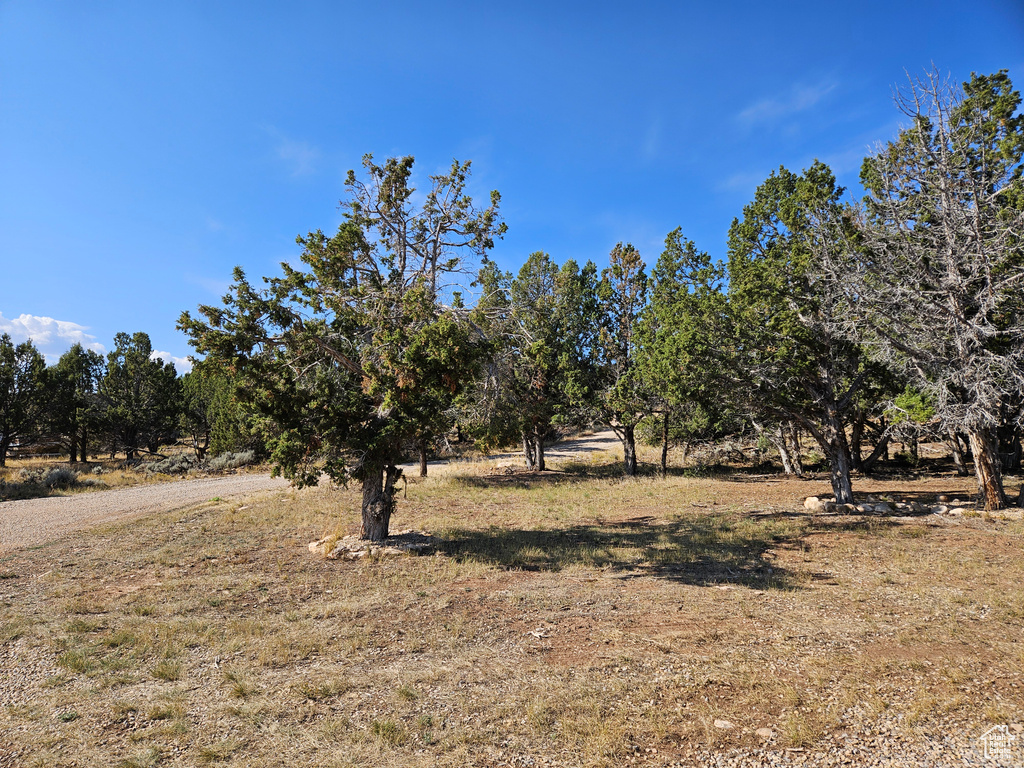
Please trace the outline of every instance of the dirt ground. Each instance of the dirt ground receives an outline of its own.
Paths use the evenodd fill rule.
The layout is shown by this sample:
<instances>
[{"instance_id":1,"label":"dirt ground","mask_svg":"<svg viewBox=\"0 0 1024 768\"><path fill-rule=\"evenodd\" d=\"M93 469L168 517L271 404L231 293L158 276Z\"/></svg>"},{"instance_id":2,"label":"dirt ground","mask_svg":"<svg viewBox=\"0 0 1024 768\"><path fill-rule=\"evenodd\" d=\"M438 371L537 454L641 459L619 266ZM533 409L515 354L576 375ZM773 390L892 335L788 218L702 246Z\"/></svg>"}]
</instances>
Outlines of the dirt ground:
<instances>
[{"instance_id":1,"label":"dirt ground","mask_svg":"<svg viewBox=\"0 0 1024 768\"><path fill-rule=\"evenodd\" d=\"M599 450L542 474L522 472L500 458L410 483L392 525L434 533L439 543L433 555L328 562L305 547L326 533L356 531L358 500L353 490L276 491L200 504L82 533L72 541L0 555L0 765L510 765L1024 765L1024 678L1024 523L981 516L812 515L801 507L804 496L827 493L826 482L742 473L623 481ZM939 495L967 499L972 491L971 479L943 476L857 480L856 493L934 501ZM984 757L985 733L1010 745L1005 760Z\"/></svg>"}]
</instances>

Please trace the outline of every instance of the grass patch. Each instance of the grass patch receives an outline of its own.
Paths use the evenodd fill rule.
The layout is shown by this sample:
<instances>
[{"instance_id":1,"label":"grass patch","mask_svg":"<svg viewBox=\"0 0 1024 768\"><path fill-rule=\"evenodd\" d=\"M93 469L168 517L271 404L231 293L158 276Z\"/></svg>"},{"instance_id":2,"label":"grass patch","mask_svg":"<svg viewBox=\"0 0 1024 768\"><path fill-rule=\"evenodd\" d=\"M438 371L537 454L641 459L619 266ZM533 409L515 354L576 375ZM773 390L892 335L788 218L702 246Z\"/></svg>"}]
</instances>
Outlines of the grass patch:
<instances>
[{"instance_id":1,"label":"grass patch","mask_svg":"<svg viewBox=\"0 0 1024 768\"><path fill-rule=\"evenodd\" d=\"M585 471L507 474L485 464L411 482L396 511L392 527L430 531L440 542L432 556L331 562L308 553L307 542L359 529L357 489L287 491L201 505L79 535L73 562L53 570L53 548L19 551L0 611L0 639L7 638L5 651L57 668L25 683L26 703L6 708L5 715L38 756L50 755L56 713L76 711L77 759L87 764L334 764L463 765L472 760L562 762L567 754L582 768L624 765L631 759L685 763L691 750L728 751L762 746L755 729L770 727L773 747L825 750L835 731L886 722L913 724L906 738L936 739L950 729L986 725L1024 709L1019 626L1024 597L1023 528L1012 521L942 521L851 516L811 516L802 509L803 496L825 493L825 483L738 474L624 481L598 461ZM920 494L963 492L945 479L921 482ZM892 493L894 488L879 480L870 493ZM714 727L721 718L735 723L733 730Z\"/></svg>"}]
</instances>

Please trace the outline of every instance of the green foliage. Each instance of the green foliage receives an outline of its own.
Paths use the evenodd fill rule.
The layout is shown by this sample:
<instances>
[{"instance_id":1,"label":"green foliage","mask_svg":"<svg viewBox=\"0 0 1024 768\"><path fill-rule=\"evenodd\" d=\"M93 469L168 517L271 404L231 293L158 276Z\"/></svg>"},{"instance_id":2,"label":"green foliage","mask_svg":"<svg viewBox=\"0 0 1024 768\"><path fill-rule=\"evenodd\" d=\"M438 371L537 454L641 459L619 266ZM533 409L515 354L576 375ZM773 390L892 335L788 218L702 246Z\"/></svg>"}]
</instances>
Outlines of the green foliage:
<instances>
[{"instance_id":1,"label":"green foliage","mask_svg":"<svg viewBox=\"0 0 1024 768\"><path fill-rule=\"evenodd\" d=\"M9 335L3 333L0 337L0 466L5 466L8 449L16 442L26 444L36 437L52 400L52 389L44 358L29 340L15 346Z\"/></svg>"},{"instance_id":2,"label":"green foliage","mask_svg":"<svg viewBox=\"0 0 1024 768\"><path fill-rule=\"evenodd\" d=\"M129 337L125 332L115 335L115 349L108 355L106 372L98 385L104 425L117 449L124 450L130 459L142 447L155 454L162 445L174 440L179 416L180 387L174 366L159 359L152 359L152 346L148 334L140 331Z\"/></svg>"},{"instance_id":3,"label":"green foliage","mask_svg":"<svg viewBox=\"0 0 1024 768\"><path fill-rule=\"evenodd\" d=\"M266 278L264 290L253 286L239 267L223 307L202 306L199 320L184 312L179 322L198 351L237 376L236 397L255 416L277 470L300 485L317 483L322 473L342 484L352 477L363 483L363 534L371 539L386 536L403 444L440 428L446 408L476 374L482 344L467 321L468 310L444 306L439 296L442 277L459 269L462 252L485 253L505 231L497 216L498 194L492 193L490 207L479 211L464 192L470 164L453 163L450 173L433 177L422 206L413 205L412 158L391 159L379 167L368 154L364 159L365 180L349 172L345 220L332 238L318 230L296 240L303 249L299 268L282 263L283 277Z\"/></svg>"},{"instance_id":4,"label":"green foliage","mask_svg":"<svg viewBox=\"0 0 1024 768\"><path fill-rule=\"evenodd\" d=\"M639 331L641 314L647 302L648 279L645 273L645 265L638 250L630 244L618 243L610 253L610 267L604 271L597 289L600 329L594 351L601 378L595 409L600 420L611 425L623 442L626 474L636 474L634 431L637 424L653 409L652 395L642 369L637 366L641 337Z\"/></svg>"},{"instance_id":5,"label":"green foliage","mask_svg":"<svg viewBox=\"0 0 1024 768\"><path fill-rule=\"evenodd\" d=\"M744 217L733 222L729 237L729 296L732 322L731 371L739 404L759 423L795 422L812 434L829 460L833 488L840 501L852 500L849 475L853 463L846 434L862 387L873 374L860 348L835 331L836 319L845 312L841 295L823 290L819 239L848 231L851 226L839 202L842 191L829 168L818 160L800 176L780 167L757 189L754 200L744 208Z\"/></svg>"},{"instance_id":6,"label":"green foliage","mask_svg":"<svg viewBox=\"0 0 1024 768\"><path fill-rule=\"evenodd\" d=\"M182 394L181 429L189 438L199 460L203 460L208 453L217 454L240 450L250 447L262 447L261 441L254 431L249 414L244 410L235 395L236 382L230 371L212 361L200 361L195 363L192 370L181 377Z\"/></svg>"},{"instance_id":7,"label":"green foliage","mask_svg":"<svg viewBox=\"0 0 1024 768\"><path fill-rule=\"evenodd\" d=\"M886 416L895 424L899 425L907 422L918 425L924 425L936 415L934 403L927 395L907 385L903 392L894 399L891 407L886 410Z\"/></svg>"},{"instance_id":8,"label":"green foliage","mask_svg":"<svg viewBox=\"0 0 1024 768\"><path fill-rule=\"evenodd\" d=\"M559 268L545 252L532 253L515 278L485 261L476 283L483 293L471 316L486 337L487 361L482 379L461 405L468 431L482 448L491 448L521 437L528 452L528 463L543 463L543 442L558 429L586 424L593 415L592 400L599 377L593 355L598 331L597 268L590 262L581 269L571 260Z\"/></svg>"},{"instance_id":9,"label":"green foliage","mask_svg":"<svg viewBox=\"0 0 1024 768\"><path fill-rule=\"evenodd\" d=\"M668 418L668 436L670 443L706 439L722 431L732 412L722 385L724 369L721 355L728 346L727 303L724 291L724 269L716 264L677 228L666 236L665 247L652 272L650 289L651 301L643 310L638 327L639 347L637 355L637 369L645 382L652 410ZM645 430L646 439L664 439L664 426L652 423Z\"/></svg>"},{"instance_id":10,"label":"green foliage","mask_svg":"<svg viewBox=\"0 0 1024 768\"><path fill-rule=\"evenodd\" d=\"M53 389L53 404L50 410L47 429L58 435L67 448L72 462L78 458L76 454L80 451L82 461L86 460L89 435L100 425L101 415L97 393L97 389L104 372L104 361L101 355L76 343L63 354L51 371L51 385Z\"/></svg>"}]
</instances>

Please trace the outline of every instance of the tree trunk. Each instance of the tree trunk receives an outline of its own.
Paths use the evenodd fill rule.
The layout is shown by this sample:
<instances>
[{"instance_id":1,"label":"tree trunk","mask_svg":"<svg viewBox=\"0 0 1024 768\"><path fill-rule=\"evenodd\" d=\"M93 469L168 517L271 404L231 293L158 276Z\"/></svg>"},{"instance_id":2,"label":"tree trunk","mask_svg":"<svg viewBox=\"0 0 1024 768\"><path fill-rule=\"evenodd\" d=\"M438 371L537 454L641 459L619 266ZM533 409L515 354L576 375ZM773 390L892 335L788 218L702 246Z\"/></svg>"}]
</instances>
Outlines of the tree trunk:
<instances>
[{"instance_id":1,"label":"tree trunk","mask_svg":"<svg viewBox=\"0 0 1024 768\"><path fill-rule=\"evenodd\" d=\"M10 441L9 439L0 440L0 467L6 467L6 463L7 455L8 450Z\"/></svg>"},{"instance_id":2,"label":"tree trunk","mask_svg":"<svg viewBox=\"0 0 1024 768\"><path fill-rule=\"evenodd\" d=\"M545 471L546 467L545 463L544 448L544 439L541 435L534 434L534 448L536 460L536 469L541 472Z\"/></svg>"},{"instance_id":3,"label":"tree trunk","mask_svg":"<svg viewBox=\"0 0 1024 768\"><path fill-rule=\"evenodd\" d=\"M394 486L402 471L390 464L385 466L378 465L369 467L365 473L362 482L362 525L360 538L372 541L383 541L388 537L390 518L394 508Z\"/></svg>"},{"instance_id":4,"label":"tree trunk","mask_svg":"<svg viewBox=\"0 0 1024 768\"><path fill-rule=\"evenodd\" d=\"M522 436L524 457L525 466L527 470L534 470L536 466L536 458L534 448L533 436L524 431Z\"/></svg>"},{"instance_id":5,"label":"tree trunk","mask_svg":"<svg viewBox=\"0 0 1024 768\"><path fill-rule=\"evenodd\" d=\"M786 438L784 426L780 425L779 430L780 434L779 439L773 440L779 453L785 475L797 475L797 473L790 452L790 447Z\"/></svg>"},{"instance_id":6,"label":"tree trunk","mask_svg":"<svg viewBox=\"0 0 1024 768\"><path fill-rule=\"evenodd\" d=\"M890 439L888 435L884 435L870 455L861 462L861 472L867 474L871 472L874 466L881 457L888 452L888 447Z\"/></svg>"},{"instance_id":7,"label":"tree trunk","mask_svg":"<svg viewBox=\"0 0 1024 768\"><path fill-rule=\"evenodd\" d=\"M428 476L427 451L426 441L419 441L417 445L419 458L419 476L422 478Z\"/></svg>"},{"instance_id":8,"label":"tree trunk","mask_svg":"<svg viewBox=\"0 0 1024 768\"><path fill-rule=\"evenodd\" d=\"M998 453L991 436L987 431L978 429L968 433L968 438L974 460L975 471L979 486L979 494L985 505L985 510L990 511L1002 509L1006 506L1006 499L1002 483Z\"/></svg>"},{"instance_id":9,"label":"tree trunk","mask_svg":"<svg viewBox=\"0 0 1024 768\"><path fill-rule=\"evenodd\" d=\"M867 420L865 416L860 416L854 420L851 430L850 444L851 448L851 466L853 470L859 471L863 471L862 449L862 445L865 426Z\"/></svg>"},{"instance_id":10,"label":"tree trunk","mask_svg":"<svg viewBox=\"0 0 1024 768\"><path fill-rule=\"evenodd\" d=\"M620 440L623 446L624 454L624 466L626 475L632 477L636 476L637 470L637 463L635 441L635 426L620 426Z\"/></svg>"},{"instance_id":11,"label":"tree trunk","mask_svg":"<svg viewBox=\"0 0 1024 768\"><path fill-rule=\"evenodd\" d=\"M842 445L838 445L833 455L829 457L830 465L830 479L837 503L853 503L852 487L850 477L850 457L844 439Z\"/></svg>"},{"instance_id":12,"label":"tree trunk","mask_svg":"<svg viewBox=\"0 0 1024 768\"><path fill-rule=\"evenodd\" d=\"M87 463L88 431L87 427L83 426L82 428L80 442L80 459L82 463Z\"/></svg>"},{"instance_id":13,"label":"tree trunk","mask_svg":"<svg viewBox=\"0 0 1024 768\"><path fill-rule=\"evenodd\" d=\"M801 454L801 447L799 437L799 432L795 423L789 422L787 426L789 428L784 430L783 439L788 441L789 452L793 467L794 474L799 477L803 477L804 475L800 456Z\"/></svg>"},{"instance_id":14,"label":"tree trunk","mask_svg":"<svg viewBox=\"0 0 1024 768\"><path fill-rule=\"evenodd\" d=\"M661 462L661 472L662 478L667 477L667 459L669 447L669 413L664 414L662 437Z\"/></svg>"},{"instance_id":15,"label":"tree trunk","mask_svg":"<svg viewBox=\"0 0 1024 768\"><path fill-rule=\"evenodd\" d=\"M70 439L69 454L69 463L75 463L78 455L78 445L74 438Z\"/></svg>"},{"instance_id":16,"label":"tree trunk","mask_svg":"<svg viewBox=\"0 0 1024 768\"><path fill-rule=\"evenodd\" d=\"M948 435L947 443L950 447L955 468L958 476L965 477L969 474L967 467L967 458L959 435L955 432Z\"/></svg>"},{"instance_id":17,"label":"tree trunk","mask_svg":"<svg viewBox=\"0 0 1024 768\"><path fill-rule=\"evenodd\" d=\"M854 503L850 477L851 467L850 448L847 439L844 425L841 419L833 412L828 415L823 425L824 429L819 439L820 446L828 458L830 469L830 480L837 503L844 504Z\"/></svg>"}]
</instances>

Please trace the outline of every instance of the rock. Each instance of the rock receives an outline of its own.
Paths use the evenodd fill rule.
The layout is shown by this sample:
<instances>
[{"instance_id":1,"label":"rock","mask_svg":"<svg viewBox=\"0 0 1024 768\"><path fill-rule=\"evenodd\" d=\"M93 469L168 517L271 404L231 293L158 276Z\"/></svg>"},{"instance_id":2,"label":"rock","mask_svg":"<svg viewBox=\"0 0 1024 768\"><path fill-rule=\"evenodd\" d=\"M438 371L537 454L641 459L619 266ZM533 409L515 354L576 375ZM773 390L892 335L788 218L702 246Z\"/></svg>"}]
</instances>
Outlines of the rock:
<instances>
[{"instance_id":1,"label":"rock","mask_svg":"<svg viewBox=\"0 0 1024 768\"><path fill-rule=\"evenodd\" d=\"M860 504L856 506L856 511L862 514L874 512L874 506L870 504Z\"/></svg>"},{"instance_id":2,"label":"rock","mask_svg":"<svg viewBox=\"0 0 1024 768\"><path fill-rule=\"evenodd\" d=\"M722 719L716 719L714 722L714 727L719 729L728 730L734 729L736 727L730 721Z\"/></svg>"},{"instance_id":3,"label":"rock","mask_svg":"<svg viewBox=\"0 0 1024 768\"><path fill-rule=\"evenodd\" d=\"M951 516L962 516L967 511L961 507L956 507L949 510L947 514Z\"/></svg>"},{"instance_id":4,"label":"rock","mask_svg":"<svg viewBox=\"0 0 1024 768\"><path fill-rule=\"evenodd\" d=\"M819 513L826 510L826 505L819 497L813 496L805 498L804 507L814 513Z\"/></svg>"},{"instance_id":5,"label":"rock","mask_svg":"<svg viewBox=\"0 0 1024 768\"><path fill-rule=\"evenodd\" d=\"M886 502L880 502L874 505L874 512L878 514L888 514L892 513L893 509L890 503Z\"/></svg>"},{"instance_id":6,"label":"rock","mask_svg":"<svg viewBox=\"0 0 1024 768\"><path fill-rule=\"evenodd\" d=\"M361 539L356 535L351 535L338 539L334 537L326 537L308 545L309 550L314 553L320 553L329 560L346 559L360 559L372 554L379 556L393 556L426 553L433 549L436 540L431 535L409 529L397 532L391 535L383 542L371 542Z\"/></svg>"},{"instance_id":7,"label":"rock","mask_svg":"<svg viewBox=\"0 0 1024 768\"><path fill-rule=\"evenodd\" d=\"M930 511L934 514L944 514L948 511L948 507L942 504L931 507Z\"/></svg>"},{"instance_id":8,"label":"rock","mask_svg":"<svg viewBox=\"0 0 1024 768\"><path fill-rule=\"evenodd\" d=\"M944 495L941 495L937 497L937 501L940 503L947 503L951 500L948 496Z\"/></svg>"},{"instance_id":9,"label":"rock","mask_svg":"<svg viewBox=\"0 0 1024 768\"><path fill-rule=\"evenodd\" d=\"M760 738L766 740L770 740L774 738L774 734L771 729L766 727L756 729L755 734Z\"/></svg>"}]
</instances>

